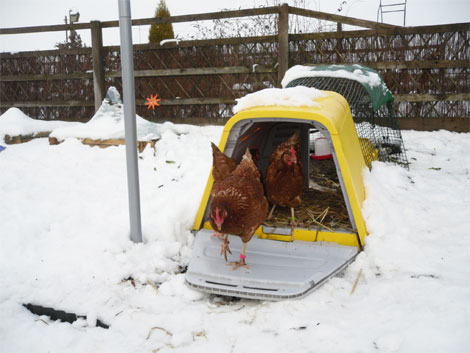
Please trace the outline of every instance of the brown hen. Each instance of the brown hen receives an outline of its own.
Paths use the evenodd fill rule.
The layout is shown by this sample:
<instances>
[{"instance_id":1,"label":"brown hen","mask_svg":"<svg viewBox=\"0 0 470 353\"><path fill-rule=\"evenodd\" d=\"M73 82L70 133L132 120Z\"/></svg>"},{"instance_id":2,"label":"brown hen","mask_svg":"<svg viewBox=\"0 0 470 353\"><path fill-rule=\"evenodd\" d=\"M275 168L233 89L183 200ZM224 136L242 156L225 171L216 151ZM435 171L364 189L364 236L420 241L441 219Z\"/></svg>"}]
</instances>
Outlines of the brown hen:
<instances>
[{"instance_id":1,"label":"brown hen","mask_svg":"<svg viewBox=\"0 0 470 353\"><path fill-rule=\"evenodd\" d=\"M239 261L228 264L233 266L232 270L242 267L250 268L245 262L246 256L245 252L247 243L252 237L257 228L264 222L268 209L268 203L264 194L263 186L260 180L260 174L256 166L248 149L247 149L240 163L229 177L217 183L213 189L213 196L210 207L210 223L214 230L224 235L224 240L221 247L221 252L227 261L226 251L230 251L229 247L228 234L240 236L243 243Z\"/></svg>"},{"instance_id":2,"label":"brown hen","mask_svg":"<svg viewBox=\"0 0 470 353\"><path fill-rule=\"evenodd\" d=\"M267 219L271 218L276 206L286 206L291 208L291 227L293 231L296 224L295 220L294 207L300 206L304 178L302 162L300 154L299 130L289 138L277 146L270 157L269 164L267 168L265 182L267 196L269 200L273 205Z\"/></svg>"}]
</instances>

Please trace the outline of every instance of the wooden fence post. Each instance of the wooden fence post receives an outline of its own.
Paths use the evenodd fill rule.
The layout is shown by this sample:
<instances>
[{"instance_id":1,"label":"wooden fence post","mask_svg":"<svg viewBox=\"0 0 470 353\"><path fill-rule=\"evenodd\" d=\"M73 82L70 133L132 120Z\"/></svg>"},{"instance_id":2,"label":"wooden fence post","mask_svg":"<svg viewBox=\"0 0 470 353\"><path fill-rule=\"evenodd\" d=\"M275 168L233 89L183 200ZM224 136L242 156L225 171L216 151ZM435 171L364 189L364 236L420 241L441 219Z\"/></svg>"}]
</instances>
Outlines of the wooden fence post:
<instances>
[{"instance_id":1,"label":"wooden fence post","mask_svg":"<svg viewBox=\"0 0 470 353\"><path fill-rule=\"evenodd\" d=\"M343 62L343 58L342 54L343 52L342 39L343 30L342 29L342 23L338 22L337 25L337 31L341 36L337 38L337 49L336 47L337 54L336 59L336 63L341 63Z\"/></svg>"},{"instance_id":2,"label":"wooden fence post","mask_svg":"<svg viewBox=\"0 0 470 353\"><path fill-rule=\"evenodd\" d=\"M278 25L278 86L281 87L281 82L288 68L289 45L288 40L288 26L289 4L284 3L279 6Z\"/></svg>"},{"instance_id":3,"label":"wooden fence post","mask_svg":"<svg viewBox=\"0 0 470 353\"><path fill-rule=\"evenodd\" d=\"M92 52L93 68L93 76L94 96L95 112L98 110L105 96L105 72L104 67L103 44L101 22L99 21L90 21L91 31Z\"/></svg>"}]
</instances>

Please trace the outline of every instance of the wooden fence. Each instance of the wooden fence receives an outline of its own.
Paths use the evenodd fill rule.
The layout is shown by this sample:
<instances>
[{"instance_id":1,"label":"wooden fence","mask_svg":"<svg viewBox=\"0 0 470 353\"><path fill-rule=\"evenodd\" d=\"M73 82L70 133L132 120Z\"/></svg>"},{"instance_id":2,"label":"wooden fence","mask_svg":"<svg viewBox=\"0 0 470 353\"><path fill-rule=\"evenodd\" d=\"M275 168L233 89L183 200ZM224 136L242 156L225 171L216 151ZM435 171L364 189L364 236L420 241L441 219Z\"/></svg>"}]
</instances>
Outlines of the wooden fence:
<instances>
[{"instance_id":1,"label":"wooden fence","mask_svg":"<svg viewBox=\"0 0 470 353\"><path fill-rule=\"evenodd\" d=\"M146 119L157 122L168 121L197 124L222 124L230 117L237 97L265 88L278 86L287 68L299 64L326 64L337 63L360 64L377 69L396 98L396 111L402 127L423 130L447 129L454 131L470 131L470 23L417 27L400 27L281 5L281 6L194 15L174 16L167 19L145 19L133 20L133 26L167 22L171 23L258 16L276 16L278 33L270 36L170 42L163 45L155 44L134 45L135 85L137 113ZM0 53L0 114L13 106L21 109L28 115L35 118L86 121L90 119L104 97L107 87L114 86L121 90L120 48L116 46L103 46L102 29L119 26L118 21L98 22L36 27L0 29L0 35L85 29L90 29L92 37L92 47L15 53ZM302 16L336 22L337 31L289 35L289 16ZM162 98L160 107L153 111L144 106L145 98L156 93ZM342 23L369 29L349 31L342 30Z\"/></svg>"}]
</instances>

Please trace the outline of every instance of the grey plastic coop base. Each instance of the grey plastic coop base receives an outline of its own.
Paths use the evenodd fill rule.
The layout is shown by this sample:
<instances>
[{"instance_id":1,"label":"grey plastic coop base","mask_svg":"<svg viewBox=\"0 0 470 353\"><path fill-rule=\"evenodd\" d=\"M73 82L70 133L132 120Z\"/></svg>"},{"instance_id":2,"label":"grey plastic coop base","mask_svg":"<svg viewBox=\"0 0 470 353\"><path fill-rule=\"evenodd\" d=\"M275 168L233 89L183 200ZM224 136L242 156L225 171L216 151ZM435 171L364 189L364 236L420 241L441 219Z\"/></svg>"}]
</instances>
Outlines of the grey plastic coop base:
<instances>
[{"instance_id":1,"label":"grey plastic coop base","mask_svg":"<svg viewBox=\"0 0 470 353\"><path fill-rule=\"evenodd\" d=\"M221 240L216 237L211 237L212 230L201 229L196 236L192 256L186 275L186 282L190 287L203 292L253 299L274 300L297 298L304 296L343 269L358 255L358 247L345 246L327 242L308 242L300 241L288 242L260 239L254 236L248 244L246 250L246 261L251 269L241 268L233 271L220 254ZM240 238L236 236L229 236L231 255L227 253L229 261L238 261L242 243Z\"/></svg>"}]
</instances>

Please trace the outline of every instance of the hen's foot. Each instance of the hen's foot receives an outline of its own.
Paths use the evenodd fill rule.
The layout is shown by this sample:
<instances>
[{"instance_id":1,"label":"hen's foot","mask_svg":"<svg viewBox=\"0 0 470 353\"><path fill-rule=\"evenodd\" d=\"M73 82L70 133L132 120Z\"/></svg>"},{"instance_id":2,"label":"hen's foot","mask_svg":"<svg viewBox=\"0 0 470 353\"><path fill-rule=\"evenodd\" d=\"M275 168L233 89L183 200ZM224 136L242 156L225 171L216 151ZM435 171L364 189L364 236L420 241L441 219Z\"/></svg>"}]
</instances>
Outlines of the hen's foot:
<instances>
[{"instance_id":1,"label":"hen's foot","mask_svg":"<svg viewBox=\"0 0 470 353\"><path fill-rule=\"evenodd\" d=\"M232 254L231 249L230 251L229 244L230 243L227 238L222 237L223 241L221 245L221 250L220 255L222 255L223 253L226 263L227 261L227 253L228 251L231 255Z\"/></svg>"},{"instance_id":2,"label":"hen's foot","mask_svg":"<svg viewBox=\"0 0 470 353\"><path fill-rule=\"evenodd\" d=\"M224 239L223 235L221 233L214 231L214 233L210 236L213 237L217 237L222 240Z\"/></svg>"},{"instance_id":3,"label":"hen's foot","mask_svg":"<svg viewBox=\"0 0 470 353\"><path fill-rule=\"evenodd\" d=\"M239 267L243 267L249 269L250 269L250 266L247 265L245 261L246 256L240 255L240 257L239 261L233 262L229 262L228 265L233 266L231 270L233 271L239 268Z\"/></svg>"}]
</instances>

